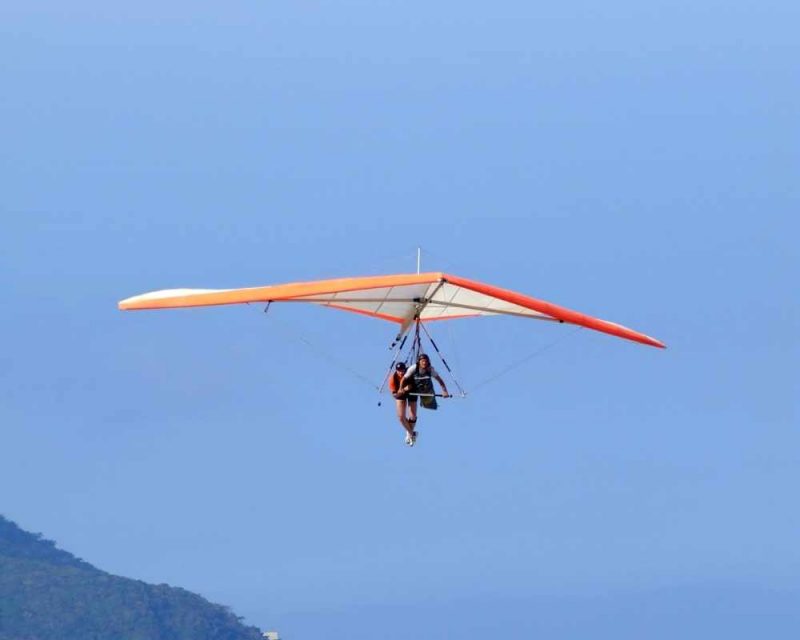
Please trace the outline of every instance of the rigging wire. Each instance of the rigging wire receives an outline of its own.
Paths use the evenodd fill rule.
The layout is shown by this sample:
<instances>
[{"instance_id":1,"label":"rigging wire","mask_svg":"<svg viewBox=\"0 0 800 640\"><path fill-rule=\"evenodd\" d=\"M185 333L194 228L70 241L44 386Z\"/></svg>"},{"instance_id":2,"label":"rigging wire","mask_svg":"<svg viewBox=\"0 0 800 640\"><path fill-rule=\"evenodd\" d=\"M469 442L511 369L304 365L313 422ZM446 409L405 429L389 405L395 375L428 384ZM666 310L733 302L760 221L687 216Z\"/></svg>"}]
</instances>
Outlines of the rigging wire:
<instances>
[{"instance_id":1,"label":"rigging wire","mask_svg":"<svg viewBox=\"0 0 800 640\"><path fill-rule=\"evenodd\" d=\"M384 376L382 383L378 389L378 393L381 394L391 376L394 372L396 363L400 361L399 358L403 349L409 334L406 333L394 353L393 358L388 370ZM405 362L408 356L401 361Z\"/></svg>"},{"instance_id":2,"label":"rigging wire","mask_svg":"<svg viewBox=\"0 0 800 640\"><path fill-rule=\"evenodd\" d=\"M433 271L447 271L458 272L462 271L458 263L454 263L453 261L442 256L431 252L426 247L421 247L420 250L423 259L428 258L429 262L433 262L438 265Z\"/></svg>"},{"instance_id":3,"label":"rigging wire","mask_svg":"<svg viewBox=\"0 0 800 640\"><path fill-rule=\"evenodd\" d=\"M568 338L573 336L585 327L579 326L575 326L573 330L561 336L553 341L538 349L528 355L482 381L473 387L473 393L477 390L493 382L538 356L562 342Z\"/></svg>"},{"instance_id":4,"label":"rigging wire","mask_svg":"<svg viewBox=\"0 0 800 640\"><path fill-rule=\"evenodd\" d=\"M462 397L467 395L466 393L456 378L452 370L430 334L425 326L420 321L417 326L421 326L425 334L441 360L459 391Z\"/></svg>"},{"instance_id":5,"label":"rigging wire","mask_svg":"<svg viewBox=\"0 0 800 640\"><path fill-rule=\"evenodd\" d=\"M273 314L270 321L287 337L303 344L315 355L325 360L330 364L339 368L347 372L353 377L368 385L373 390L379 390L379 387L372 381L337 357L311 341L294 329L291 328L289 324L282 321ZM269 310L271 302L268 302L264 311L265 313Z\"/></svg>"},{"instance_id":6,"label":"rigging wire","mask_svg":"<svg viewBox=\"0 0 800 640\"><path fill-rule=\"evenodd\" d=\"M364 271L377 273L389 269L399 272L411 272L413 268L409 265L416 265L417 254L415 249L414 253L408 253L393 255L382 254L380 258L373 259L351 260L337 263L337 268L340 273L349 274Z\"/></svg>"},{"instance_id":7,"label":"rigging wire","mask_svg":"<svg viewBox=\"0 0 800 640\"><path fill-rule=\"evenodd\" d=\"M305 345L308 350L337 367L347 372L354 378L364 383L381 394L391 373L395 363L399 361L406 340L412 333L406 334L399 346L395 350L390 370L384 377L380 386L376 385L364 375L345 363L339 358L314 343L284 322L277 320L273 320L280 330L290 338ZM570 332L566 333L554 340L478 383L472 388L473 392L494 382L572 336L585 327L577 326ZM403 360L415 359L421 349L420 326L439 357L442 361L460 392L462 397L466 397L466 393L459 383L430 334L421 322L417 322L411 343L409 352ZM415 257L438 257L419 247ZM452 330L448 328L451 344L455 348ZM268 302L264 310L265 314L269 309L271 302ZM383 263L396 258L384 259ZM403 256L404 259L411 256Z\"/></svg>"},{"instance_id":8,"label":"rigging wire","mask_svg":"<svg viewBox=\"0 0 800 640\"><path fill-rule=\"evenodd\" d=\"M459 351L456 339L455 338L453 330L453 323L445 323L448 336L449 346L449 350L453 357L452 357L456 370L463 372L461 367L462 361L459 355Z\"/></svg>"}]
</instances>

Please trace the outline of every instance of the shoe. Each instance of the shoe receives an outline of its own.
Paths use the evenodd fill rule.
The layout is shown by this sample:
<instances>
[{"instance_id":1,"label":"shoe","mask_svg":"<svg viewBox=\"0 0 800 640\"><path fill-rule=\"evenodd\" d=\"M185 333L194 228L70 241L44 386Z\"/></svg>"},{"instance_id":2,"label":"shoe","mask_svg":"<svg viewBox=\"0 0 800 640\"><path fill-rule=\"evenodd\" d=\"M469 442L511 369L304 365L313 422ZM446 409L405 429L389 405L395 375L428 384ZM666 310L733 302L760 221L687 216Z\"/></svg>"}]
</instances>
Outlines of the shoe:
<instances>
[{"instance_id":1,"label":"shoe","mask_svg":"<svg viewBox=\"0 0 800 640\"><path fill-rule=\"evenodd\" d=\"M407 433L406 432L405 440L405 444L409 446L413 446L414 443L411 434Z\"/></svg>"},{"instance_id":2,"label":"shoe","mask_svg":"<svg viewBox=\"0 0 800 640\"><path fill-rule=\"evenodd\" d=\"M414 446L414 445L416 442L417 436L417 432L415 431L413 431L411 437L411 441L410 446Z\"/></svg>"}]
</instances>

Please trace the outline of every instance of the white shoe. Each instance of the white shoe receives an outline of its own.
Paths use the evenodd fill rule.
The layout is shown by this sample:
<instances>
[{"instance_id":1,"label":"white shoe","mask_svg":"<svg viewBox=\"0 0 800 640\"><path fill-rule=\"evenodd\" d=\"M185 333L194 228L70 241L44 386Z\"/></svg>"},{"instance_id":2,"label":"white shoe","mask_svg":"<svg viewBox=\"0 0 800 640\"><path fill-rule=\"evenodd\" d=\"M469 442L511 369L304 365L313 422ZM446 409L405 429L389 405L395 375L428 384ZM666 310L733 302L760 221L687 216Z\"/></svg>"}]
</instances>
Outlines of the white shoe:
<instances>
[{"instance_id":1,"label":"white shoe","mask_svg":"<svg viewBox=\"0 0 800 640\"><path fill-rule=\"evenodd\" d=\"M414 431L413 432L410 439L411 440L410 445L410 446L414 446L414 445L416 442L417 437L417 433L418 432Z\"/></svg>"},{"instance_id":2,"label":"white shoe","mask_svg":"<svg viewBox=\"0 0 800 640\"><path fill-rule=\"evenodd\" d=\"M409 446L413 446L414 442L413 438L412 438L411 434L407 433L406 434L405 439L405 443Z\"/></svg>"}]
</instances>

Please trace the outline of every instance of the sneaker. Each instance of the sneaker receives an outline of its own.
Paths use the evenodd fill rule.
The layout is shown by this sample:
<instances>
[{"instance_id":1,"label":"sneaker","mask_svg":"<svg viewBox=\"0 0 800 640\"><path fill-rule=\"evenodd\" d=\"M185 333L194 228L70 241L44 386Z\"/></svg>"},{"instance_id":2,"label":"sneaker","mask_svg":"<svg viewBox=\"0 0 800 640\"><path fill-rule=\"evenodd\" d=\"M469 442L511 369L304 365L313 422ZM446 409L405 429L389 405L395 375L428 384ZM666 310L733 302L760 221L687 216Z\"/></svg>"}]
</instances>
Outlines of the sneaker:
<instances>
[{"instance_id":1,"label":"sneaker","mask_svg":"<svg viewBox=\"0 0 800 640\"><path fill-rule=\"evenodd\" d=\"M414 445L416 442L417 436L417 432L415 431L414 430L411 436L411 441L410 446L414 446Z\"/></svg>"},{"instance_id":2,"label":"sneaker","mask_svg":"<svg viewBox=\"0 0 800 640\"><path fill-rule=\"evenodd\" d=\"M405 444L407 444L409 446L413 446L413 440L411 434L410 435L407 431L405 438Z\"/></svg>"}]
</instances>

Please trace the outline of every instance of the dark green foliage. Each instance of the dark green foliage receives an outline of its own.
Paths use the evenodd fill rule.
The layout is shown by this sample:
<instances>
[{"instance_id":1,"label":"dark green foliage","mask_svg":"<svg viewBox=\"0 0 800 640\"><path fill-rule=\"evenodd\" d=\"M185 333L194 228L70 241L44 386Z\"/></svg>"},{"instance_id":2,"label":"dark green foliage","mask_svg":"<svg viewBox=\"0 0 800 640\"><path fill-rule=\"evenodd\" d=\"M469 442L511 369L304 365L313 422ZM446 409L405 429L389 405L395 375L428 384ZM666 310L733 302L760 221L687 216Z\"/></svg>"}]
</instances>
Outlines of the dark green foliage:
<instances>
[{"instance_id":1,"label":"dark green foliage","mask_svg":"<svg viewBox=\"0 0 800 640\"><path fill-rule=\"evenodd\" d=\"M109 575L55 547L54 543L22 530L0 515L0 640L261 640L257 628L243 626L237 617L222 606L211 604L199 596L182 589L161 585L150 585L143 582Z\"/></svg>"}]
</instances>

